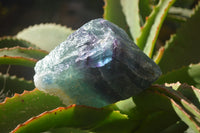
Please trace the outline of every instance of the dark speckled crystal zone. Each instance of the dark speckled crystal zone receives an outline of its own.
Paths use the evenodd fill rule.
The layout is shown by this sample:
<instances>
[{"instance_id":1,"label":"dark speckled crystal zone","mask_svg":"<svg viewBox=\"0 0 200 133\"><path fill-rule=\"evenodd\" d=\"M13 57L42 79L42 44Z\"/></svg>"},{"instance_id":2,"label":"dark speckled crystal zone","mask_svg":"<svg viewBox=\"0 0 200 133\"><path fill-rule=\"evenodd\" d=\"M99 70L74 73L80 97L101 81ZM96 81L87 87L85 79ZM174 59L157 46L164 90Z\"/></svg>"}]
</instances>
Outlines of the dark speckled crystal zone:
<instances>
[{"instance_id":1,"label":"dark speckled crystal zone","mask_svg":"<svg viewBox=\"0 0 200 133\"><path fill-rule=\"evenodd\" d=\"M46 57L36 63L34 81L37 88L46 92L59 96L67 105L71 104L86 105L96 107L102 107L120 100L126 99L141 92L141 91L150 86L161 74L160 68L137 47L123 30L110 22L103 19L96 19L87 23L73 33L62 43L49 53Z\"/></svg>"}]
</instances>

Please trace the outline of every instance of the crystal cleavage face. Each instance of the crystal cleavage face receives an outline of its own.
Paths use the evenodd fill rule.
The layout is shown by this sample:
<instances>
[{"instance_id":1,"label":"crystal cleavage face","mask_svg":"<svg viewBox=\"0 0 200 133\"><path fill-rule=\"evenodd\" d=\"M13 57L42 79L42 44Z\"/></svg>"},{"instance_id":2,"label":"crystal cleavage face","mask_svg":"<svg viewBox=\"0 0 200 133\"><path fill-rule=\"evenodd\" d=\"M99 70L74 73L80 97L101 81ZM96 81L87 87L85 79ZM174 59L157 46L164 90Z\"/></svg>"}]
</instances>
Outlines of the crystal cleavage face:
<instances>
[{"instance_id":1,"label":"crystal cleavage face","mask_svg":"<svg viewBox=\"0 0 200 133\"><path fill-rule=\"evenodd\" d=\"M102 107L120 100L126 99L141 92L143 90L149 87L161 74L160 68L137 47L123 30L114 24L103 19L95 19L87 23L69 36L66 41L63 42L53 50L46 57L36 63L34 81L36 87L41 90L60 97L66 105L74 104L91 106L96 107Z\"/></svg>"}]
</instances>

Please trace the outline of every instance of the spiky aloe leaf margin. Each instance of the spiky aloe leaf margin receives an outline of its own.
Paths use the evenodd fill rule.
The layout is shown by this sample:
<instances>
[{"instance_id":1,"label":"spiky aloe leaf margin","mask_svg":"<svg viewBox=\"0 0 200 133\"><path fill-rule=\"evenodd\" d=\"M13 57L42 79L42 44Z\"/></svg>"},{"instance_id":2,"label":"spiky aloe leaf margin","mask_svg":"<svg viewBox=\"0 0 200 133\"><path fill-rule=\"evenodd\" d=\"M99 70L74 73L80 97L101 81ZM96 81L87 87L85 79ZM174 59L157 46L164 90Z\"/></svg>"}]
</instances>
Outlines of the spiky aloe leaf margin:
<instances>
[{"instance_id":1,"label":"spiky aloe leaf margin","mask_svg":"<svg viewBox=\"0 0 200 133\"><path fill-rule=\"evenodd\" d=\"M80 128L85 130L90 129L91 131L100 132L106 132L113 131L118 133L123 132L127 132L127 133L131 131L131 122L126 115L120 114L119 111L114 111L106 109L99 109L85 106L71 105L72 106L64 107L60 107L51 111L45 112L37 116L30 119L24 123L17 126L12 132L12 133L16 133L21 132L21 133L30 132L37 132L46 131L51 128L54 127L54 128L62 126ZM121 127L119 126L123 123L126 127Z\"/></svg>"},{"instance_id":2,"label":"spiky aloe leaf margin","mask_svg":"<svg viewBox=\"0 0 200 133\"><path fill-rule=\"evenodd\" d=\"M164 20L166 16L169 9L175 1L176 0L160 0L157 6L155 7L154 8L150 15L146 21L143 28L142 28L140 36L137 38L136 43L144 52L145 53L151 58L152 58L153 53L155 44L161 27Z\"/></svg>"},{"instance_id":3,"label":"spiky aloe leaf margin","mask_svg":"<svg viewBox=\"0 0 200 133\"><path fill-rule=\"evenodd\" d=\"M49 53L43 50L37 49L31 48L33 47L25 48L17 46L16 47L8 48L4 48L0 49L0 57L8 56L17 57L31 58L34 59L39 60L43 58Z\"/></svg>"},{"instance_id":4,"label":"spiky aloe leaf margin","mask_svg":"<svg viewBox=\"0 0 200 133\"><path fill-rule=\"evenodd\" d=\"M15 76L11 76L8 74L4 74L0 73L0 88L1 86L0 93L0 102L4 100L5 97L10 97L14 95L14 93L21 93L25 90L32 90L34 89L34 85L32 81L30 79L29 81L24 79L25 78L18 78Z\"/></svg>"},{"instance_id":5,"label":"spiky aloe leaf margin","mask_svg":"<svg viewBox=\"0 0 200 133\"><path fill-rule=\"evenodd\" d=\"M22 39L23 39L32 43L44 50L49 51L50 51L53 49L62 42L67 39L67 37L74 31L70 28L68 28L64 26L62 26L58 24L51 23L48 23L44 24L34 25L24 29L17 34L16 37Z\"/></svg>"},{"instance_id":6,"label":"spiky aloe leaf margin","mask_svg":"<svg viewBox=\"0 0 200 133\"><path fill-rule=\"evenodd\" d=\"M5 102L0 103L0 124L1 132L3 133L7 133L11 131L13 129L20 123L22 123L30 118L34 116L36 116L45 111L51 110L61 106L64 106L62 102L58 97L50 95L46 93L42 92L37 89L32 90L34 91L25 91L21 94L17 94L17 92L13 97L9 98L8 97L3 101Z\"/></svg>"},{"instance_id":7,"label":"spiky aloe leaf margin","mask_svg":"<svg viewBox=\"0 0 200 133\"><path fill-rule=\"evenodd\" d=\"M177 33L171 36L170 40L166 42L164 49L164 53L159 63L157 64L161 67L162 71L164 74L168 72L174 70L172 69L177 69L181 67L189 65L192 63L198 63L200 62L199 57L200 59L199 49L200 49L199 45L200 39L198 35L198 33L200 29L199 25L200 19L200 1L193 10L194 13L193 14L188 21L183 24L177 32Z\"/></svg>"}]
</instances>

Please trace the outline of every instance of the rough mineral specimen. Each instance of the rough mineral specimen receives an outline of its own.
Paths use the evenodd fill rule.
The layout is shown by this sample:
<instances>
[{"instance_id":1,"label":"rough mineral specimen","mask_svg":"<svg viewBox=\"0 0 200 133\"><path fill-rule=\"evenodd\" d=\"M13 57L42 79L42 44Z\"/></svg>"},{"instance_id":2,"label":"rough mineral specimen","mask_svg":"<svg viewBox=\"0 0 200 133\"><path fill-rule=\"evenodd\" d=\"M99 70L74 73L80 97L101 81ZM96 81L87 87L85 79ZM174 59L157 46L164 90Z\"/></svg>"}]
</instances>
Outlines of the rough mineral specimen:
<instances>
[{"instance_id":1,"label":"rough mineral specimen","mask_svg":"<svg viewBox=\"0 0 200 133\"><path fill-rule=\"evenodd\" d=\"M160 76L161 74L160 68L137 47L123 30L110 22L103 19L96 19L87 23L73 33L62 43L53 50L43 59L37 62L35 69L36 73L34 77L35 86L39 89L58 96L62 99L66 105L72 104L85 105L96 107L102 107L120 100L125 99L137 94L146 88Z\"/></svg>"}]
</instances>

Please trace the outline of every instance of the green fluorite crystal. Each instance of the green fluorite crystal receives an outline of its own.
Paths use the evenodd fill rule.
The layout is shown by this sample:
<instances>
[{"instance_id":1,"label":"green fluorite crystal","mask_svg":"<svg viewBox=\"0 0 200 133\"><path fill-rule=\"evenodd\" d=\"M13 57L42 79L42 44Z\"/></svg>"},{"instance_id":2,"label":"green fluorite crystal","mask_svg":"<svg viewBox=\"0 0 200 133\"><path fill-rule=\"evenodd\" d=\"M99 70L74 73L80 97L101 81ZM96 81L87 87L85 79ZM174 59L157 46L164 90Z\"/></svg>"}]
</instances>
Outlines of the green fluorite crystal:
<instances>
[{"instance_id":1,"label":"green fluorite crystal","mask_svg":"<svg viewBox=\"0 0 200 133\"><path fill-rule=\"evenodd\" d=\"M96 19L87 23L73 33L62 43L53 50L43 59L36 63L34 81L37 88L44 91L58 96L63 99L64 103L68 105L71 104L86 105L96 107L102 107L120 100L128 98L139 93L146 88L150 86L161 74L160 68L137 47L123 30L110 22L103 19Z\"/></svg>"}]
</instances>

